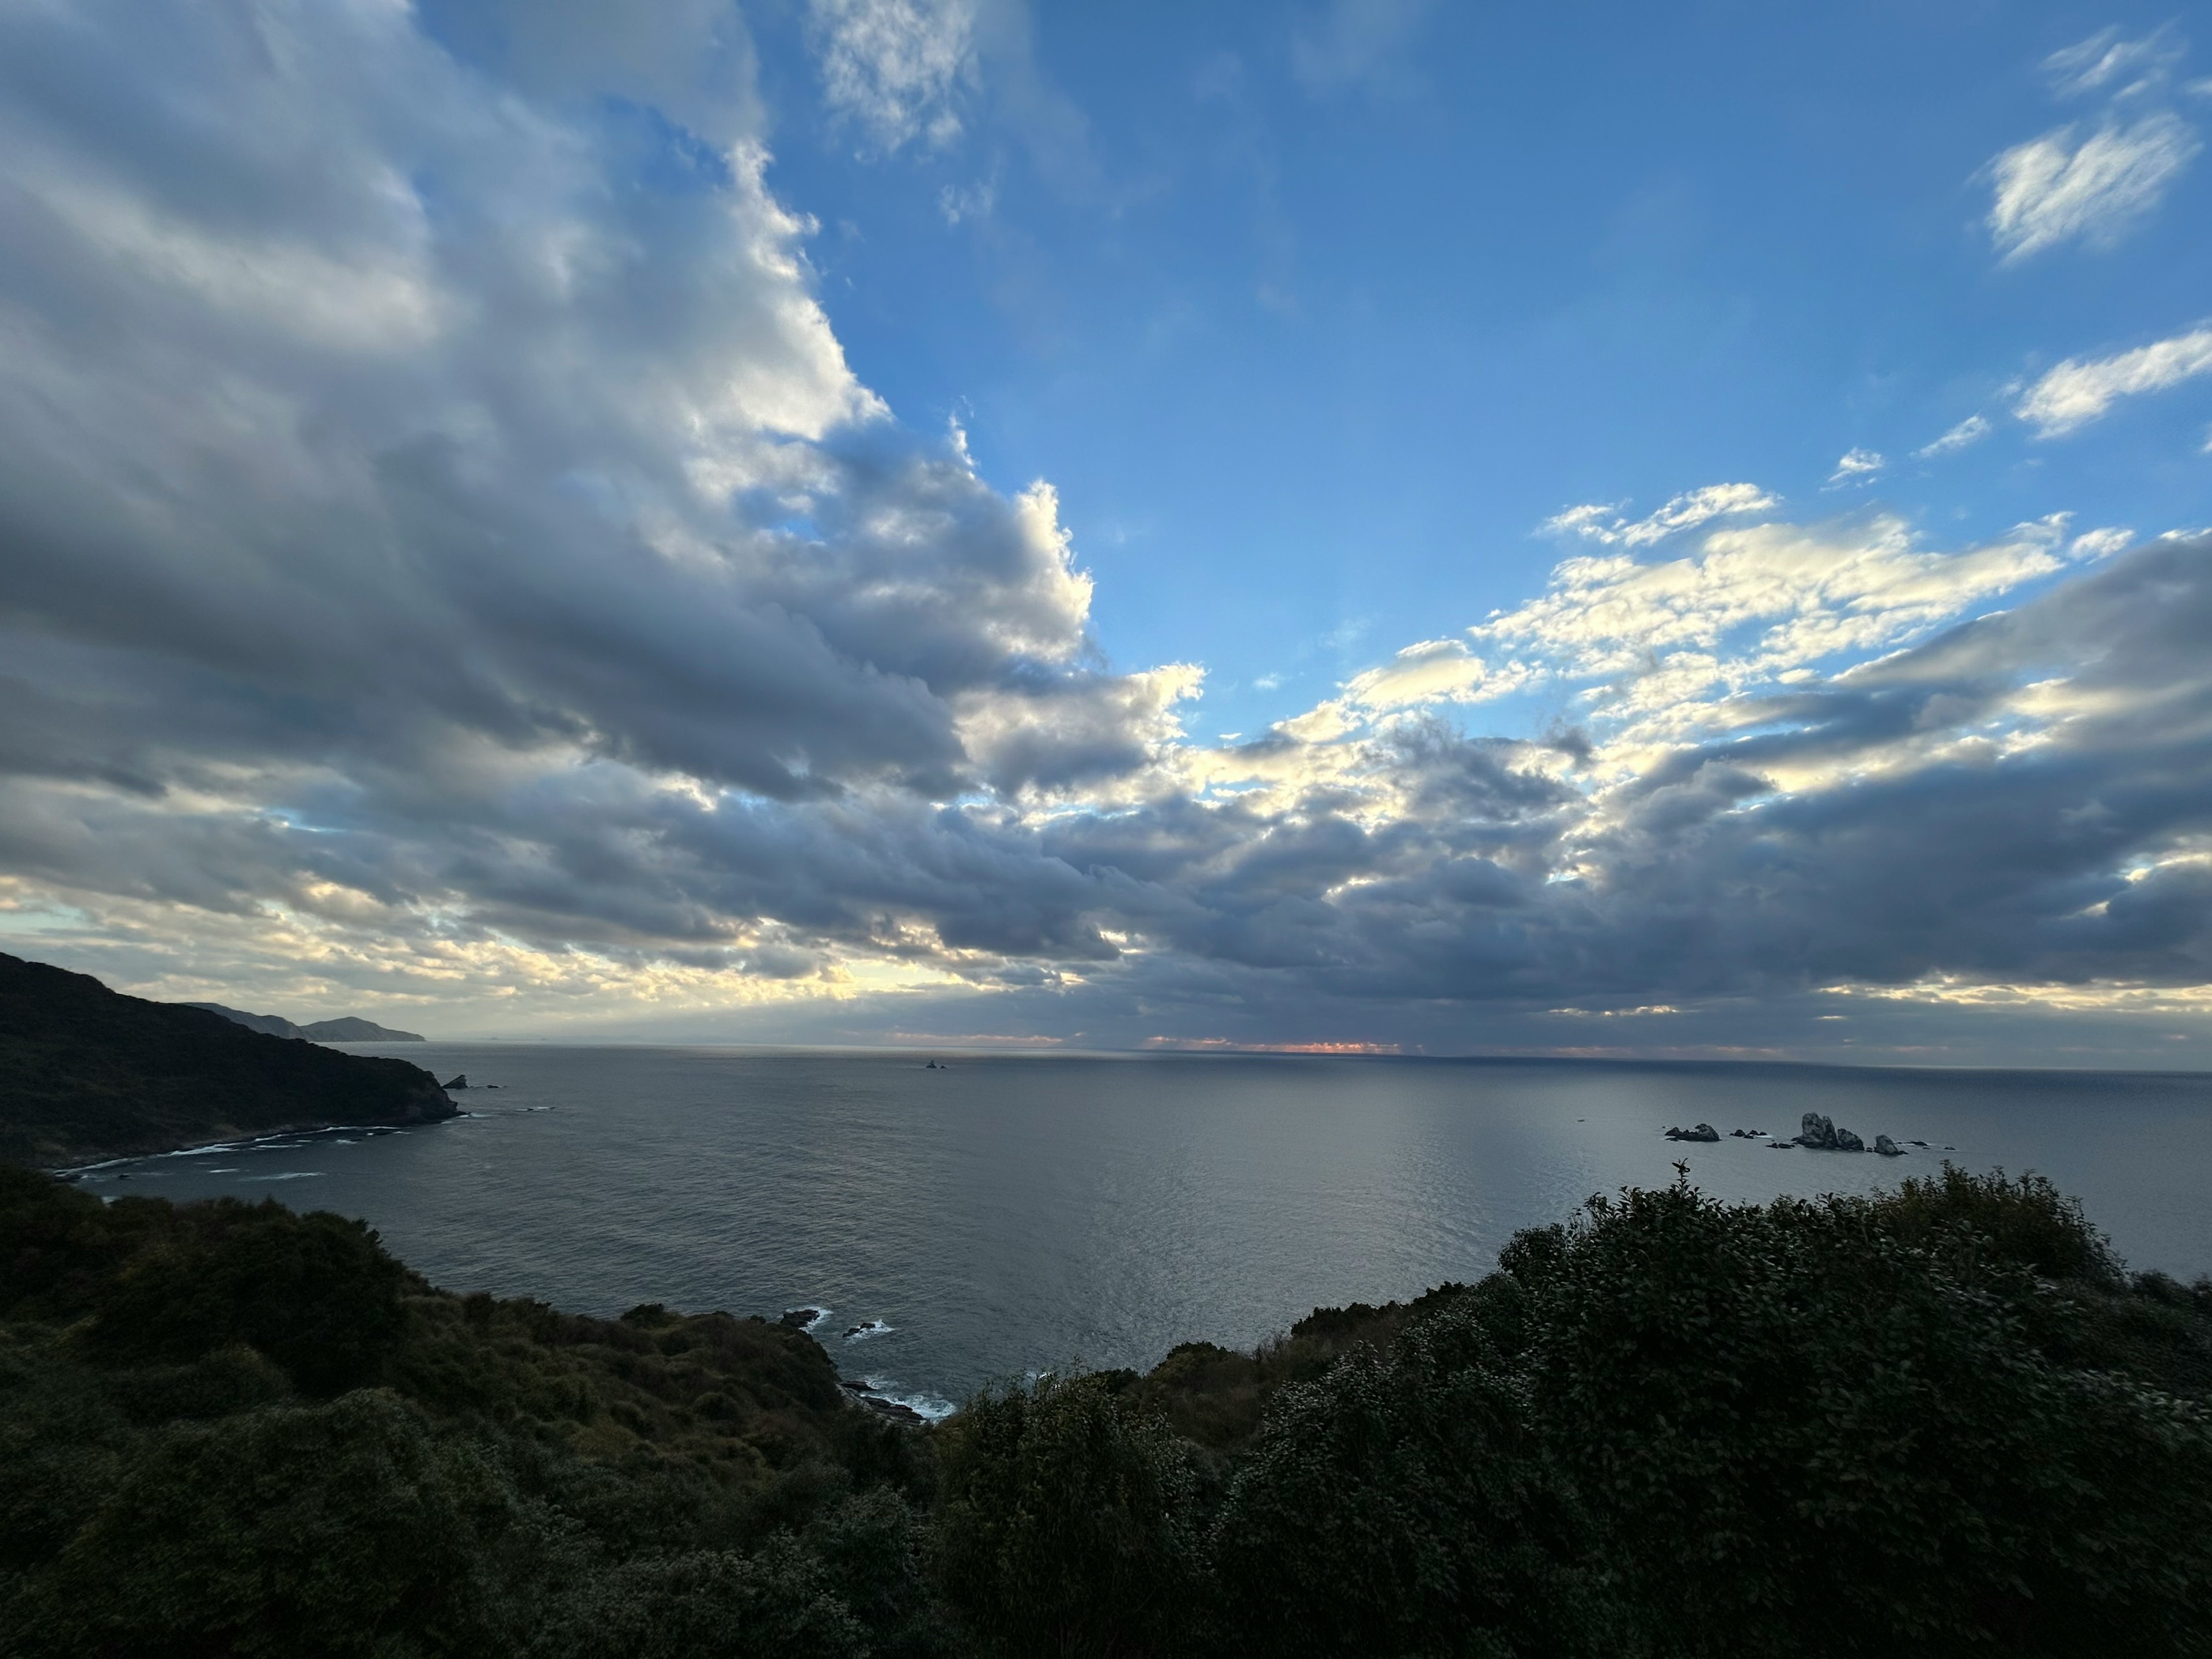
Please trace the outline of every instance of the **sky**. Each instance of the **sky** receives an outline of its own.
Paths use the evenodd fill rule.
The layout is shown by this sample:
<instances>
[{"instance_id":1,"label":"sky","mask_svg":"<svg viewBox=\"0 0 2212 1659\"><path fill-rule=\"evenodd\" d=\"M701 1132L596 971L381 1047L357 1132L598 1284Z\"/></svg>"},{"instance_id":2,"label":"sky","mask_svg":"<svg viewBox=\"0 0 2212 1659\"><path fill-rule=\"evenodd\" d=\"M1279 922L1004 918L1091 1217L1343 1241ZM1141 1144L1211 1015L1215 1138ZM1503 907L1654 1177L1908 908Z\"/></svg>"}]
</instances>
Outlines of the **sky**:
<instances>
[{"instance_id":1,"label":"sky","mask_svg":"<svg viewBox=\"0 0 2212 1659\"><path fill-rule=\"evenodd\" d=\"M0 946L146 994L312 1018L357 1013L440 1037L1787 1058L1878 1064L2212 1066L2212 24L2183 9L1976 3L1538 7L1338 0L1279 6L1032 6L1021 0L0 0Z\"/></svg>"}]
</instances>

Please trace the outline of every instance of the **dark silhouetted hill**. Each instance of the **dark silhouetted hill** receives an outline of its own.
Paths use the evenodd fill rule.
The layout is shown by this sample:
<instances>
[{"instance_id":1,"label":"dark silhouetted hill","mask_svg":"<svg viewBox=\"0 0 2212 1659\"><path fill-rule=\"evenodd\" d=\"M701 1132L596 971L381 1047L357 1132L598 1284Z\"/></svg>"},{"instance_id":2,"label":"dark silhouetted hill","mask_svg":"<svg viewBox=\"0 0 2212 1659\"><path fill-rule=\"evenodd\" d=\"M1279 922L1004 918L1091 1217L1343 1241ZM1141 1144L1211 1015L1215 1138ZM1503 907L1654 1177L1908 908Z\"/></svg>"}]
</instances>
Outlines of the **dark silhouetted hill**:
<instances>
[{"instance_id":1,"label":"dark silhouetted hill","mask_svg":"<svg viewBox=\"0 0 2212 1659\"><path fill-rule=\"evenodd\" d=\"M261 1034L201 1008L153 1002L114 993L94 978L0 953L0 1158L52 1167L303 1127L335 1124L413 1124L455 1115L458 1111L427 1071L398 1060L346 1054L307 1042Z\"/></svg>"},{"instance_id":2,"label":"dark silhouetted hill","mask_svg":"<svg viewBox=\"0 0 2212 1659\"><path fill-rule=\"evenodd\" d=\"M343 1017L300 1025L279 1015L250 1013L213 1002L197 1002L179 1005L215 1013L255 1031L285 1038L299 1038L319 1042L426 1042L421 1034L389 1028L357 1017Z\"/></svg>"}]
</instances>

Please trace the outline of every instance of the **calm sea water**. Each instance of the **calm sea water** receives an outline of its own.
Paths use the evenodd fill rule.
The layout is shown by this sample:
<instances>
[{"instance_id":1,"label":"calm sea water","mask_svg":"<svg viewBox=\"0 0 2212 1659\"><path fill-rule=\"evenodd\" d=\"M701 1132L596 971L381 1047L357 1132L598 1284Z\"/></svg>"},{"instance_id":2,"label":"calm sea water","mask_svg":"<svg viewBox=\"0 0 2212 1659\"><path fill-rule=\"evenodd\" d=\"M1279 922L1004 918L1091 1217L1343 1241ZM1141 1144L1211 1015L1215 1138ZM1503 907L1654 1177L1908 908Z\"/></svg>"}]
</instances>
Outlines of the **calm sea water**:
<instances>
[{"instance_id":1,"label":"calm sea water","mask_svg":"<svg viewBox=\"0 0 2212 1659\"><path fill-rule=\"evenodd\" d=\"M1972 1169L2040 1170L2080 1196L2132 1264L2192 1276L2212 1270L2212 1075L1879 1071L1813 1067L1254 1057L956 1055L930 1071L919 1054L412 1043L380 1049L472 1081L465 1118L414 1131L330 1133L106 1166L86 1176L92 1191L186 1197L228 1193L365 1218L407 1261L447 1288L534 1297L574 1310L611 1316L641 1302L771 1314L805 1304L830 1310L820 1334L847 1375L937 1410L986 1379L1070 1362L1148 1366L1176 1342L1199 1337L1247 1346L1320 1305L1401 1297L1485 1272L1515 1229L1561 1218L1590 1193L1670 1181L1678 1158L1706 1191L1732 1200L1872 1188L1953 1158ZM1861 1133L1936 1143L1900 1159L1769 1149L1764 1142L1668 1143L1660 1128L1693 1121L1790 1133L1808 1109Z\"/></svg>"}]
</instances>

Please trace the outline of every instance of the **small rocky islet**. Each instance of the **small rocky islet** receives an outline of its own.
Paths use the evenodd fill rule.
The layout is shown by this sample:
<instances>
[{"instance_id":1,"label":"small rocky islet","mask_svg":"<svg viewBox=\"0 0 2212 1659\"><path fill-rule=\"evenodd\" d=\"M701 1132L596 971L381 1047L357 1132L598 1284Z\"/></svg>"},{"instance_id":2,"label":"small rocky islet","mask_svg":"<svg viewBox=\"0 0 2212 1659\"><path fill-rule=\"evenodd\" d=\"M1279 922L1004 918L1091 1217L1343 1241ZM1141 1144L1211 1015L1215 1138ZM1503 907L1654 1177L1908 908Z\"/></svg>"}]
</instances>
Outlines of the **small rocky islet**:
<instances>
[{"instance_id":1,"label":"small rocky islet","mask_svg":"<svg viewBox=\"0 0 2212 1659\"><path fill-rule=\"evenodd\" d=\"M1885 1157L1905 1156L1908 1147L1930 1148L1927 1140L1916 1139L1900 1143L1886 1133L1877 1133L1870 1148L1855 1131L1837 1126L1828 1115L1810 1110L1802 1115L1800 1133L1795 1137L1766 1140L1771 1149L1804 1148L1810 1150L1875 1153ZM1683 1142L1717 1143L1724 1137L1712 1124L1700 1121L1689 1127L1669 1127L1662 1132L1667 1139ZM1766 1137L1765 1130L1737 1128L1729 1132L1728 1138L1757 1140ZM1942 1150L1956 1150L1948 1146Z\"/></svg>"}]
</instances>

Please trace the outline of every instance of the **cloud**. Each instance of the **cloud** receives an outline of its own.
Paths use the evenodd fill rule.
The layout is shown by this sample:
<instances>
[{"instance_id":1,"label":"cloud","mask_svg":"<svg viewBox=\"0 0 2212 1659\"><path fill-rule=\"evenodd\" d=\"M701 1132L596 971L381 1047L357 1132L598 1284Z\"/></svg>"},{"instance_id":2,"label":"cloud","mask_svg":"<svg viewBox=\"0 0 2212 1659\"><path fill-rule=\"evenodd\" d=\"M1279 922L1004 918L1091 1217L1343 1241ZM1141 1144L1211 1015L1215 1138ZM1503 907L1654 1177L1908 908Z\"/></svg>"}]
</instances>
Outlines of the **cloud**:
<instances>
[{"instance_id":1,"label":"cloud","mask_svg":"<svg viewBox=\"0 0 2212 1659\"><path fill-rule=\"evenodd\" d=\"M995 204L996 189L988 179L957 189L949 185L941 187L939 198L939 213L949 226L957 226L963 221L988 217Z\"/></svg>"},{"instance_id":2,"label":"cloud","mask_svg":"<svg viewBox=\"0 0 2212 1659\"><path fill-rule=\"evenodd\" d=\"M1526 682L1528 672L1517 665L1495 672L1458 640L1426 641L1402 648L1390 663L1359 674L1346 684L1346 699L1374 710L1480 702L1507 694Z\"/></svg>"},{"instance_id":3,"label":"cloud","mask_svg":"<svg viewBox=\"0 0 2212 1659\"><path fill-rule=\"evenodd\" d=\"M2014 409L2018 417L2035 426L2040 437L2061 436L2105 416L2118 399L2166 389L2212 371L2212 327L2203 327L2109 357L2086 361L2069 359L2051 368L2027 390Z\"/></svg>"},{"instance_id":4,"label":"cloud","mask_svg":"<svg viewBox=\"0 0 2212 1659\"><path fill-rule=\"evenodd\" d=\"M1879 453L1855 447L1840 459L1828 482L1832 486L1869 478L1882 471L1887 463Z\"/></svg>"},{"instance_id":5,"label":"cloud","mask_svg":"<svg viewBox=\"0 0 2212 1659\"><path fill-rule=\"evenodd\" d=\"M976 7L970 0L808 0L809 23L815 40L824 95L832 111L859 125L887 152L917 140L938 149L951 143L963 131L962 100L977 85Z\"/></svg>"},{"instance_id":6,"label":"cloud","mask_svg":"<svg viewBox=\"0 0 2212 1659\"><path fill-rule=\"evenodd\" d=\"M1006 496L980 479L963 449L917 440L854 376L813 294L803 222L769 194L758 136L667 137L647 188L624 172L638 138L588 98L531 96L427 39L404 9L302 8L242 35L202 9L112 6L0 21L0 868L111 916L134 904L269 921L274 938L384 941L508 972L514 951L666 953L784 981L795 962L966 963L958 939L1088 939L1080 923L954 896L950 875L978 844L939 809L961 797L1047 793L1149 763L1195 676L1105 672L1088 632L1091 592L1046 484ZM163 94L182 76L203 97L188 109Z\"/></svg>"},{"instance_id":7,"label":"cloud","mask_svg":"<svg viewBox=\"0 0 2212 1659\"><path fill-rule=\"evenodd\" d=\"M1401 94L1420 85L1412 53L1419 34L1437 6L1437 0L1328 0L1321 9L1304 17L1292 31L1290 63L1296 77L1310 93L1323 94L1357 85L1383 94Z\"/></svg>"},{"instance_id":8,"label":"cloud","mask_svg":"<svg viewBox=\"0 0 2212 1659\"><path fill-rule=\"evenodd\" d=\"M1610 545L1644 546L1727 515L1770 511L1778 504L1778 499L1749 483L1708 485L1674 497L1647 518L1632 521L1621 515L1618 506L1588 504L1567 508L1540 526L1547 533L1577 536Z\"/></svg>"},{"instance_id":9,"label":"cloud","mask_svg":"<svg viewBox=\"0 0 2212 1659\"><path fill-rule=\"evenodd\" d=\"M1710 532L1693 552L1652 564L1620 554L1565 561L1541 597L1468 630L1472 639L1503 659L1486 672L1515 683L1551 678L1590 683L1584 696L1619 715L1679 731L1705 717L1714 694L1738 695L1759 682L1782 683L1832 659L1884 652L1980 603L2064 568L2063 519L2020 526L2008 537L1954 554L1923 550L1902 519L1883 514L1859 521L1814 527L1771 521Z\"/></svg>"},{"instance_id":10,"label":"cloud","mask_svg":"<svg viewBox=\"0 0 2212 1659\"><path fill-rule=\"evenodd\" d=\"M2000 153L1987 167L1995 197L1985 222L1994 243L2008 263L2075 237L2096 247L2110 247L2159 204L2169 185L2203 148L2193 129L2172 113L2159 111L2127 124L2109 121L2082 137L2075 126L2063 127Z\"/></svg>"},{"instance_id":11,"label":"cloud","mask_svg":"<svg viewBox=\"0 0 2212 1659\"><path fill-rule=\"evenodd\" d=\"M1957 452L1977 443L1994 429L1991 422L1983 415L1977 413L1970 416L1915 453L1917 459L1930 459Z\"/></svg>"},{"instance_id":12,"label":"cloud","mask_svg":"<svg viewBox=\"0 0 2212 1659\"><path fill-rule=\"evenodd\" d=\"M591 95L593 40L561 34L568 9L514 9L501 49L471 55L398 6L265 10L246 33L211 8L88 3L0 17L0 921L15 939L143 991L307 1012L436 1010L432 1030L693 1017L769 1034L903 1030L1407 1045L1553 1009L1680 1010L1658 1024L1710 1032L1708 1004L1775 1009L1831 990L2039 987L2164 1007L2212 976L2212 542L2039 520L1978 545L1937 546L1893 514L1795 524L1750 483L1687 491L1645 517L1584 507L1553 523L1579 544L1525 604L1375 656L1317 705L1246 741L1194 741L1195 665L1115 671L1091 635L1091 588L1048 483L994 489L959 444L913 434L853 372L816 296L804 218L777 198L728 14L657 11L652 51L610 64L619 95ZM1485 735L1463 723L1507 693L1546 699L1540 731ZM664 96L701 125L641 124L624 100ZM1921 994L1865 1002L1932 1018Z\"/></svg>"},{"instance_id":13,"label":"cloud","mask_svg":"<svg viewBox=\"0 0 2212 1659\"><path fill-rule=\"evenodd\" d=\"M2043 63L2045 73L2060 97L2078 97L2094 92L2139 93L2160 83L2185 55L2187 46L2170 23L2138 40L2124 39L2118 26L2110 26L2075 45L2051 53Z\"/></svg>"}]
</instances>

